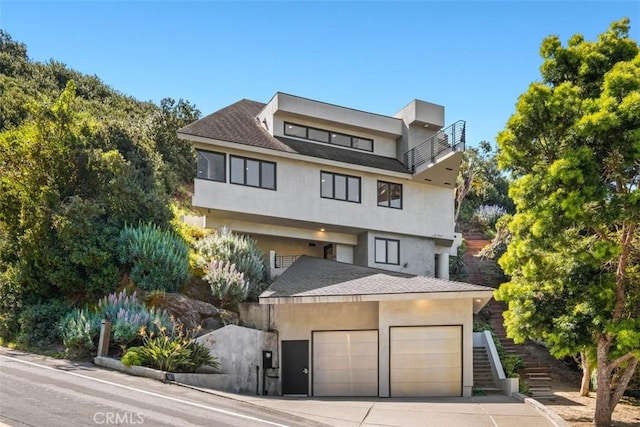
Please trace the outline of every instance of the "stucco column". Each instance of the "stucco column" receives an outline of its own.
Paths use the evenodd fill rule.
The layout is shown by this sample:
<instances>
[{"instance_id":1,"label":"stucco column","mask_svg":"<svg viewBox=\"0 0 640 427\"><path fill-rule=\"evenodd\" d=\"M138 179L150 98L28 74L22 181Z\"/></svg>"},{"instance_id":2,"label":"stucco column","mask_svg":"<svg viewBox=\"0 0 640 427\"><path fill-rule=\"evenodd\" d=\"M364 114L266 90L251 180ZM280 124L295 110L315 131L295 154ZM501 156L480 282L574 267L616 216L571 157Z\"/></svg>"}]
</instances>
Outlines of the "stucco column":
<instances>
[{"instance_id":1,"label":"stucco column","mask_svg":"<svg viewBox=\"0 0 640 427\"><path fill-rule=\"evenodd\" d=\"M445 252L438 253L438 278L449 280L449 253Z\"/></svg>"}]
</instances>

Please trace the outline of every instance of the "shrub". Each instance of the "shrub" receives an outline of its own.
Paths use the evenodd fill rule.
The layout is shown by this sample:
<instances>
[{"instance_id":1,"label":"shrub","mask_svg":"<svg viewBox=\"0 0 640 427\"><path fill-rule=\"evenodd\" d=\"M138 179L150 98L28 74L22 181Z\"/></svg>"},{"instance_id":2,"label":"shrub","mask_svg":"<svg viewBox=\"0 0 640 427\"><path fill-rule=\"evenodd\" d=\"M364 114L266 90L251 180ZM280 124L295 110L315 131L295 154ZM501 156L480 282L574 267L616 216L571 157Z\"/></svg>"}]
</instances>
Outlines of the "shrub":
<instances>
[{"instance_id":1,"label":"shrub","mask_svg":"<svg viewBox=\"0 0 640 427\"><path fill-rule=\"evenodd\" d=\"M64 346L68 353L75 355L83 355L91 353L95 348L95 342L99 333L100 325L100 318L85 307L84 309L76 309L71 312L61 321L60 328Z\"/></svg>"},{"instance_id":2,"label":"shrub","mask_svg":"<svg viewBox=\"0 0 640 427\"><path fill-rule=\"evenodd\" d=\"M20 313L19 319L20 329L16 339L17 343L25 346L46 347L61 342L61 336L59 328L56 327L67 312L68 308L63 302L54 300L48 303L37 304L28 306Z\"/></svg>"},{"instance_id":3,"label":"shrub","mask_svg":"<svg viewBox=\"0 0 640 427\"><path fill-rule=\"evenodd\" d=\"M216 260L235 265L236 269L243 274L248 287L246 298L254 301L271 281L270 272L265 263L262 252L258 249L255 241L249 237L235 234L228 229L223 228L214 234L206 236L195 244L195 248L198 258L197 266L202 270L204 266Z\"/></svg>"},{"instance_id":4,"label":"shrub","mask_svg":"<svg viewBox=\"0 0 640 427\"><path fill-rule=\"evenodd\" d=\"M237 309L238 304L246 299L249 291L248 283L244 279L244 274L236 270L235 264L225 263L221 261L212 261L202 266L206 274L203 276L203 280L210 284L212 294L218 302L220 307L233 310Z\"/></svg>"},{"instance_id":5,"label":"shrub","mask_svg":"<svg viewBox=\"0 0 640 427\"><path fill-rule=\"evenodd\" d=\"M143 358L141 354L140 347L130 347L121 359L121 363L126 366L142 366Z\"/></svg>"},{"instance_id":6,"label":"shrub","mask_svg":"<svg viewBox=\"0 0 640 427\"><path fill-rule=\"evenodd\" d=\"M16 336L20 329L19 316L23 306L23 299L24 290L18 283L16 276L16 269L9 267L6 271L0 272L0 338L4 340L11 340Z\"/></svg>"},{"instance_id":7,"label":"shrub","mask_svg":"<svg viewBox=\"0 0 640 427\"><path fill-rule=\"evenodd\" d=\"M142 328L141 333L143 345L128 350L121 360L123 364L130 366L139 362L143 366L170 372L194 372L200 367L206 365L218 367L217 360L211 356L208 348L193 339L193 332L185 332L180 325L176 325L171 334L167 333L167 327L156 325L158 332L147 332L146 328Z\"/></svg>"},{"instance_id":8,"label":"shrub","mask_svg":"<svg viewBox=\"0 0 640 427\"><path fill-rule=\"evenodd\" d=\"M122 231L118 240L118 260L129 267L131 280L140 288L151 291L156 290L164 290L168 292L175 292L179 290L189 277L189 247L182 237L172 231L165 231L152 224L147 224L136 227L126 226Z\"/></svg>"},{"instance_id":9,"label":"shrub","mask_svg":"<svg viewBox=\"0 0 640 427\"><path fill-rule=\"evenodd\" d=\"M502 216L508 212L502 207L497 205L480 205L474 212L472 219L472 223L473 223L479 228L484 231L493 230L495 226L498 219Z\"/></svg>"},{"instance_id":10,"label":"shrub","mask_svg":"<svg viewBox=\"0 0 640 427\"><path fill-rule=\"evenodd\" d=\"M158 325L165 327L172 325L171 319L164 311L154 308L149 308L140 300L135 292L131 295L127 295L125 291L104 296L92 310L86 308L73 310L63 321L61 327L64 344L68 352L82 354L91 353L95 349L96 341L99 335L102 319L108 320L112 323L111 332L111 344L122 347L126 347L134 341L139 338L139 331L142 327L153 329Z\"/></svg>"}]
</instances>

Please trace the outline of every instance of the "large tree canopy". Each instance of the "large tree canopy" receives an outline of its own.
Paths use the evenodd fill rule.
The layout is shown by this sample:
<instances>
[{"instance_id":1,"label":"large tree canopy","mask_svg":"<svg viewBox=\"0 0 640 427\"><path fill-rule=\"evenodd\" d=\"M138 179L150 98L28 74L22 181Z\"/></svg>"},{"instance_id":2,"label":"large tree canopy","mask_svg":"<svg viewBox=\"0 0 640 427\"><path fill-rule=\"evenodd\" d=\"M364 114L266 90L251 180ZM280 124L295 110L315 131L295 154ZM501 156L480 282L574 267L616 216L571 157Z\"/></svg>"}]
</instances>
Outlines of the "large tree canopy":
<instances>
[{"instance_id":1,"label":"large tree canopy","mask_svg":"<svg viewBox=\"0 0 640 427\"><path fill-rule=\"evenodd\" d=\"M195 167L193 148L175 137L177 128L199 117L199 111L185 101L163 100L160 107L125 96L110 88L94 76L87 76L52 60L46 63L33 62L28 58L24 44L13 41L7 33L0 29L0 338L12 338L17 332L19 315L26 307L59 299L78 303L93 300L114 290L122 277L122 267L116 258L116 241L126 224L150 223L168 229L172 215L169 205L171 193L191 178Z\"/></svg>"},{"instance_id":2,"label":"large tree canopy","mask_svg":"<svg viewBox=\"0 0 640 427\"><path fill-rule=\"evenodd\" d=\"M545 339L554 355L561 356L579 352L597 359L597 395L595 425L610 425L612 412L628 384L640 357L640 189L640 57L638 44L628 37L629 19L624 19L614 24L594 42L585 41L581 35L574 35L565 48L555 35L543 40L540 52L544 60L541 67L542 81L533 83L519 99L514 113L498 137L500 167L512 172L514 180L509 191L517 209L509 227L514 236L499 264L512 279L497 291L496 298L509 302L505 322L509 335L520 341L529 338Z\"/></svg>"}]
</instances>

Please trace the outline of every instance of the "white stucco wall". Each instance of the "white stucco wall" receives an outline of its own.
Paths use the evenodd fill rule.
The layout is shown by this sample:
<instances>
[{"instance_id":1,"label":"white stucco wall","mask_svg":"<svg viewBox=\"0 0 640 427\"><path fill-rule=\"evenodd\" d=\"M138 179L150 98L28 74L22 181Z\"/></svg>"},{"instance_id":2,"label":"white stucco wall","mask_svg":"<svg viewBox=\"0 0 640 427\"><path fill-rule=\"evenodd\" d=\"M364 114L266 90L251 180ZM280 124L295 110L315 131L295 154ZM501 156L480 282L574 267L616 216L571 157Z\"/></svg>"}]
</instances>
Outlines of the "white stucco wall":
<instances>
[{"instance_id":1,"label":"white stucco wall","mask_svg":"<svg viewBox=\"0 0 640 427\"><path fill-rule=\"evenodd\" d=\"M336 105L278 92L269 102L263 111L258 116L261 122L269 114L294 114L300 117L312 118L320 122L339 124L353 128L398 137L401 132L401 121L396 118Z\"/></svg>"},{"instance_id":2,"label":"white stucco wall","mask_svg":"<svg viewBox=\"0 0 640 427\"><path fill-rule=\"evenodd\" d=\"M336 226L362 230L373 230L428 237L434 237L454 240L453 215L453 190L434 186L392 176L382 176L368 172L266 155L226 149L226 153L277 162L277 191L268 190L232 184L196 179L193 203L195 207L215 209L319 224L318 228ZM320 198L320 170L361 177L361 203ZM403 209L391 209L377 206L377 179L403 184Z\"/></svg>"},{"instance_id":3,"label":"white stucco wall","mask_svg":"<svg viewBox=\"0 0 640 427\"><path fill-rule=\"evenodd\" d=\"M311 330L343 330L378 329L378 302L360 302L358 303L331 303L309 304L281 304L273 306L272 321L279 333L280 340L311 340Z\"/></svg>"},{"instance_id":4,"label":"white stucco wall","mask_svg":"<svg viewBox=\"0 0 640 427\"><path fill-rule=\"evenodd\" d=\"M360 237L357 253L361 256L366 252L366 266L405 273L434 277L435 273L435 244L433 240L425 238L403 235L392 233L368 232ZM395 239L400 241L400 265L375 263L375 238L377 238Z\"/></svg>"},{"instance_id":5,"label":"white stucco wall","mask_svg":"<svg viewBox=\"0 0 640 427\"><path fill-rule=\"evenodd\" d=\"M394 326L419 326L442 325L462 325L463 346L462 350L463 360L463 396L470 397L472 392L473 380L473 333L472 299L452 299L450 300L380 301L379 303L379 343L387 343L387 346L380 345L380 354L379 387L380 397L389 397L389 327Z\"/></svg>"}]
</instances>

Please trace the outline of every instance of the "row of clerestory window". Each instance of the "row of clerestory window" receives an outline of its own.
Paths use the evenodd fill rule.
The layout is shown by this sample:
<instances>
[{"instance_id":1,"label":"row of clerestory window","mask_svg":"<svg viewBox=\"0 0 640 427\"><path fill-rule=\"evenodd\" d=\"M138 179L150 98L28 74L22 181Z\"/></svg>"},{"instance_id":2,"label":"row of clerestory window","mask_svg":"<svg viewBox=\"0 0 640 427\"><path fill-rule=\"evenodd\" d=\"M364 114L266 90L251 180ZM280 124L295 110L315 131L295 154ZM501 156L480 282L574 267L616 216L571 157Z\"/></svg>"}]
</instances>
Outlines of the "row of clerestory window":
<instances>
[{"instance_id":1,"label":"row of clerestory window","mask_svg":"<svg viewBox=\"0 0 640 427\"><path fill-rule=\"evenodd\" d=\"M364 138L342 133L286 122L284 124L284 135L330 144L361 150L373 152L373 140L368 138Z\"/></svg>"}]
</instances>

